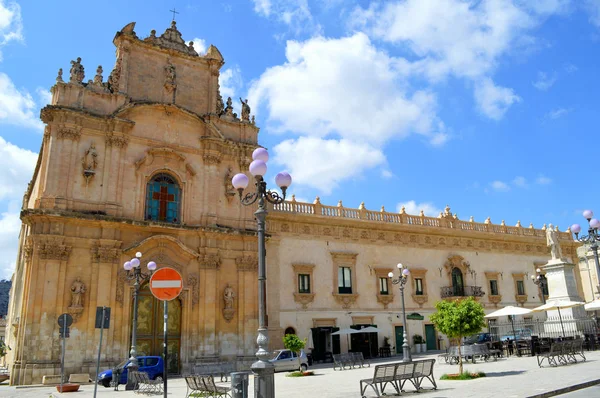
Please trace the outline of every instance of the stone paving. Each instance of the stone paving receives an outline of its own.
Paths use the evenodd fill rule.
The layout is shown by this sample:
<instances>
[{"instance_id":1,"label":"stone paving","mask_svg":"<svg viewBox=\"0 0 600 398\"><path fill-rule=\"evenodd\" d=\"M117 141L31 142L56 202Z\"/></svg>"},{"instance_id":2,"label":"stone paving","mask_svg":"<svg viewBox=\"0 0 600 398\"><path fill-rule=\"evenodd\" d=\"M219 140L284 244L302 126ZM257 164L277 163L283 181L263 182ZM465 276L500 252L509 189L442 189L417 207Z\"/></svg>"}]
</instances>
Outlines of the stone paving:
<instances>
[{"instance_id":1,"label":"stone paving","mask_svg":"<svg viewBox=\"0 0 600 398\"><path fill-rule=\"evenodd\" d=\"M438 386L438 391L426 391L417 395L423 398L486 398L491 397L514 398L526 397L600 378L600 351L586 353L587 362L553 368L549 367L539 368L535 357L512 357L494 362L481 362L466 365L465 369L485 372L488 377L467 381L443 381L438 378L444 373L458 373L458 365L452 365L436 362L434 372ZM315 366L310 369L316 373L313 377L293 378L286 377L286 373L277 373L275 378L277 398L360 398L359 380L372 376L374 367L340 371L334 371L329 364ZM94 385L84 385L78 393L59 394L54 387L44 387L18 388L1 385L0 390L0 397L40 398L71 396L81 398L93 397ZM173 398L178 397L184 398L186 393L185 381L179 378L169 380L168 396ZM141 397L131 391L116 391L98 386L97 397L105 398L112 397ZM417 355L414 359L437 358L437 355ZM376 363L396 362L401 358L391 358ZM416 396L408 383L406 395ZM253 385L251 376L250 380L249 397L253 397ZM370 397L376 396L372 390L366 395ZM600 389L586 389L595 393ZM424 387L429 385L425 380ZM595 395L584 395L591 398Z\"/></svg>"}]
</instances>

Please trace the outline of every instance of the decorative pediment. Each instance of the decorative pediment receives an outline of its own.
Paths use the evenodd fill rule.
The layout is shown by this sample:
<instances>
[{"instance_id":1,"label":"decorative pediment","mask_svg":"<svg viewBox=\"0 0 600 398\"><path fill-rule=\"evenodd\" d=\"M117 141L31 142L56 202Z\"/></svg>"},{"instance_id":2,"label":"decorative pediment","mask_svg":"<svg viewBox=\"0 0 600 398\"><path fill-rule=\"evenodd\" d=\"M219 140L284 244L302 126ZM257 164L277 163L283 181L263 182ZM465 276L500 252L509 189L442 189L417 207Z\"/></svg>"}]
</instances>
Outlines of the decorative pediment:
<instances>
[{"instance_id":1,"label":"decorative pediment","mask_svg":"<svg viewBox=\"0 0 600 398\"><path fill-rule=\"evenodd\" d=\"M152 30L150 35L144 39L144 42L153 44L162 48L176 50L191 56L198 56L198 54L195 50L192 42L187 46L176 26L176 21L173 20L170 27L166 29L162 35L158 37L156 35L156 31Z\"/></svg>"},{"instance_id":2,"label":"decorative pediment","mask_svg":"<svg viewBox=\"0 0 600 398\"><path fill-rule=\"evenodd\" d=\"M168 235L159 234L161 235L155 235L145 239L140 242L126 248L121 251L125 254L132 256L138 251L150 250L159 247L171 246L174 252L189 259L200 259L202 255L187 246L178 239Z\"/></svg>"},{"instance_id":3,"label":"decorative pediment","mask_svg":"<svg viewBox=\"0 0 600 398\"><path fill-rule=\"evenodd\" d=\"M466 273L470 268L470 264L466 261L465 261L463 257L459 255L451 255L445 262L444 266L449 276L450 276L454 267L460 269L464 276Z\"/></svg>"}]
</instances>

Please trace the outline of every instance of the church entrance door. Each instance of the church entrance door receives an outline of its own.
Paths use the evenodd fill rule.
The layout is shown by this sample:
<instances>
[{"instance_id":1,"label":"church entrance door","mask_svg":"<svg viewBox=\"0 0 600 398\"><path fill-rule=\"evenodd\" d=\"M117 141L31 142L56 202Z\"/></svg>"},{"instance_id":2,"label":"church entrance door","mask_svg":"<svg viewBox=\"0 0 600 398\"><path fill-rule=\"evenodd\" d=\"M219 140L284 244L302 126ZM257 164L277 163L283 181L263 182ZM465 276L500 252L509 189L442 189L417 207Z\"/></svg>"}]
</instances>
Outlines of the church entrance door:
<instances>
[{"instance_id":1,"label":"church entrance door","mask_svg":"<svg viewBox=\"0 0 600 398\"><path fill-rule=\"evenodd\" d=\"M163 352L163 324L164 320L163 316L164 312L163 302L156 299L151 293L147 283L140 290L138 298L138 305L137 344L136 350L138 356L145 355L153 355L162 356ZM168 334L168 349L167 368L169 374L180 374L180 368L181 317L181 302L178 298L168 302L168 322L167 326Z\"/></svg>"}]
</instances>

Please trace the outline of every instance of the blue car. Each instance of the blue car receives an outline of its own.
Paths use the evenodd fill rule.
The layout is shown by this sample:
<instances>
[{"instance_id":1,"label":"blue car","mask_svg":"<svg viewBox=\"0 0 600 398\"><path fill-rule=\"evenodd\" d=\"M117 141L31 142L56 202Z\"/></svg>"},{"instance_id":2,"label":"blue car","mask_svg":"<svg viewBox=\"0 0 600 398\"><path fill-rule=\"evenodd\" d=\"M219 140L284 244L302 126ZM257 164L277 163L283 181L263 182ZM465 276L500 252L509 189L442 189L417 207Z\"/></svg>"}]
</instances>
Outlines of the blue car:
<instances>
[{"instance_id":1,"label":"blue car","mask_svg":"<svg viewBox=\"0 0 600 398\"><path fill-rule=\"evenodd\" d=\"M164 363L161 356L137 356L138 366L138 371L146 372L151 380L163 380L163 373ZM109 369L101 372L98 375L98 383L105 387L109 387L113 377L113 369ZM120 369L121 371L119 379L119 384L126 384L127 380L128 370L127 366L131 362L127 359L117 365L114 369Z\"/></svg>"}]
</instances>

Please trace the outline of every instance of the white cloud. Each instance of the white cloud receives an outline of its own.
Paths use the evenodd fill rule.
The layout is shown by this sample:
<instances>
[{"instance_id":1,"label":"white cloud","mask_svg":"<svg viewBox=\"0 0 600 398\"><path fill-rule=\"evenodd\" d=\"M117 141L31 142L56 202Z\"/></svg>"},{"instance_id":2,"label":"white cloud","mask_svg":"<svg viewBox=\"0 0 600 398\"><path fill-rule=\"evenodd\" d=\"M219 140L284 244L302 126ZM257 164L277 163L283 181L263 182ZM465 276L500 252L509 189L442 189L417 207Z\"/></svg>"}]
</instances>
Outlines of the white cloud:
<instances>
[{"instance_id":1,"label":"white cloud","mask_svg":"<svg viewBox=\"0 0 600 398\"><path fill-rule=\"evenodd\" d=\"M600 0L585 0L585 7L589 14L589 19L592 24L598 27L600 27Z\"/></svg>"},{"instance_id":2,"label":"white cloud","mask_svg":"<svg viewBox=\"0 0 600 398\"><path fill-rule=\"evenodd\" d=\"M381 172L381 177L385 179L390 179L394 177L395 175L390 170L386 169L382 169Z\"/></svg>"},{"instance_id":3,"label":"white cloud","mask_svg":"<svg viewBox=\"0 0 600 398\"><path fill-rule=\"evenodd\" d=\"M223 101L226 102L228 97L231 97L234 110L239 116L241 105L239 99L240 95L239 94L243 86L243 81L240 67L236 65L221 72L219 78L220 92L223 98Z\"/></svg>"},{"instance_id":4,"label":"white cloud","mask_svg":"<svg viewBox=\"0 0 600 398\"><path fill-rule=\"evenodd\" d=\"M510 106L514 103L520 102L521 98L510 88L496 86L492 80L487 78L476 84L474 94L480 111L485 115L492 119L499 120L502 118Z\"/></svg>"},{"instance_id":5,"label":"white cloud","mask_svg":"<svg viewBox=\"0 0 600 398\"><path fill-rule=\"evenodd\" d=\"M40 87L39 86L36 90L39 100L39 105L44 106L51 103L52 97L52 96L51 92L44 88Z\"/></svg>"},{"instance_id":6,"label":"white cloud","mask_svg":"<svg viewBox=\"0 0 600 398\"><path fill-rule=\"evenodd\" d=\"M9 76L4 73L0 72L0 123L9 124L29 128L33 128L42 131L43 127L42 123L38 118L37 114L38 106L30 94L25 90L21 91L15 87Z\"/></svg>"},{"instance_id":7,"label":"white cloud","mask_svg":"<svg viewBox=\"0 0 600 398\"><path fill-rule=\"evenodd\" d=\"M500 119L509 107L520 98L509 88L502 88L495 85L491 77L502 57L517 50L535 45L536 39L529 34L546 18L552 14L565 12L570 2L566 0L548 0L533 2L517 0L484 0L480 1L450 0L424 1L420 0L405 0L407 1L374 2L367 8L356 7L352 15L350 25L367 31L375 37L393 43L410 52L412 61L406 65L410 72L421 74L434 82L453 76L468 79L475 83L477 105L485 115L493 119Z\"/></svg>"},{"instance_id":8,"label":"white cloud","mask_svg":"<svg viewBox=\"0 0 600 398\"><path fill-rule=\"evenodd\" d=\"M270 0L253 0L254 4L254 11L260 15L268 17L271 13L271 9L272 5Z\"/></svg>"},{"instance_id":9,"label":"white cloud","mask_svg":"<svg viewBox=\"0 0 600 398\"><path fill-rule=\"evenodd\" d=\"M536 179L536 183L540 185L547 185L551 183L552 181L553 180L543 175L541 175Z\"/></svg>"},{"instance_id":10,"label":"white cloud","mask_svg":"<svg viewBox=\"0 0 600 398\"><path fill-rule=\"evenodd\" d=\"M288 171L293 177L294 183L312 187L326 194L330 194L333 190L342 180L359 177L364 170L380 165L385 162L385 157L381 151L366 144L360 144L344 139L339 140L331 139L327 140L314 137L301 137L297 139L285 140L274 147L274 163L286 166Z\"/></svg>"},{"instance_id":11,"label":"white cloud","mask_svg":"<svg viewBox=\"0 0 600 398\"><path fill-rule=\"evenodd\" d=\"M515 186L524 188L528 186L526 178L522 176L518 176L514 178L513 183Z\"/></svg>"},{"instance_id":12,"label":"white cloud","mask_svg":"<svg viewBox=\"0 0 600 398\"><path fill-rule=\"evenodd\" d=\"M28 150L21 148L6 141L0 136L0 169L4 171L0 175L0 184L3 188L0 192L0 198L4 203L8 203L8 209L0 214L0 251L2 255L0 258L0 278L10 278L16 261L18 242L18 237L21 225L19 217L20 205L22 198L28 183L32 177L37 159L37 154Z\"/></svg>"},{"instance_id":13,"label":"white cloud","mask_svg":"<svg viewBox=\"0 0 600 398\"><path fill-rule=\"evenodd\" d=\"M0 0L0 48L12 41L23 41L23 29L20 6L15 2L7 2L3 0ZM0 51L0 62L2 59L2 54Z\"/></svg>"},{"instance_id":14,"label":"white cloud","mask_svg":"<svg viewBox=\"0 0 600 398\"><path fill-rule=\"evenodd\" d=\"M557 79L556 74L555 72L551 77L547 73L539 71L541 72L538 72L538 77L536 81L532 83L535 88L541 91L546 91L553 86Z\"/></svg>"},{"instance_id":15,"label":"white cloud","mask_svg":"<svg viewBox=\"0 0 600 398\"><path fill-rule=\"evenodd\" d=\"M398 203L397 208L397 212L400 212L403 206L405 207L405 212L410 215L419 215L421 210L423 210L425 215L431 217L437 217L442 211L442 209L438 208L431 202L427 202L417 203L413 200L407 201L409 202Z\"/></svg>"},{"instance_id":16,"label":"white cloud","mask_svg":"<svg viewBox=\"0 0 600 398\"><path fill-rule=\"evenodd\" d=\"M508 184L502 181L497 180L490 183L491 188L496 191L501 192L505 192L510 190L510 188Z\"/></svg>"},{"instance_id":17,"label":"white cloud","mask_svg":"<svg viewBox=\"0 0 600 398\"><path fill-rule=\"evenodd\" d=\"M314 19L307 0L253 0L254 4L254 11L259 15L267 18L271 17L284 24L289 27L292 32L297 35L302 33L319 34L322 32L322 28ZM277 38L282 35L276 35Z\"/></svg>"},{"instance_id":18,"label":"white cloud","mask_svg":"<svg viewBox=\"0 0 600 398\"><path fill-rule=\"evenodd\" d=\"M287 63L267 69L258 80L253 83L250 89L251 102L268 108L270 129L281 132L288 131L320 137L336 134L344 138L381 144L393 137L401 138L413 133L433 137L440 127L440 123L435 114L436 100L434 95L426 91L407 92L398 82L399 78L394 59L374 47L366 35L359 33L352 36L336 39L314 38L304 42L288 41L286 51Z\"/></svg>"},{"instance_id":19,"label":"white cloud","mask_svg":"<svg viewBox=\"0 0 600 398\"><path fill-rule=\"evenodd\" d=\"M552 119L554 120L564 116L571 112L571 109L563 108L558 108L551 111L546 114L546 118Z\"/></svg>"},{"instance_id":20,"label":"white cloud","mask_svg":"<svg viewBox=\"0 0 600 398\"><path fill-rule=\"evenodd\" d=\"M194 47L195 51L199 54L202 55L206 53L207 49L206 41L203 39L199 38L195 38L192 40Z\"/></svg>"},{"instance_id":21,"label":"white cloud","mask_svg":"<svg viewBox=\"0 0 600 398\"><path fill-rule=\"evenodd\" d=\"M576 65L569 63L568 63L564 65L564 67L565 71L570 74L578 71L579 69Z\"/></svg>"}]
</instances>

